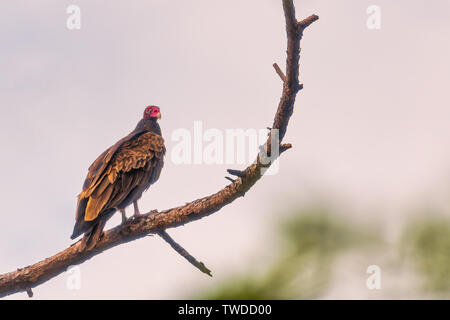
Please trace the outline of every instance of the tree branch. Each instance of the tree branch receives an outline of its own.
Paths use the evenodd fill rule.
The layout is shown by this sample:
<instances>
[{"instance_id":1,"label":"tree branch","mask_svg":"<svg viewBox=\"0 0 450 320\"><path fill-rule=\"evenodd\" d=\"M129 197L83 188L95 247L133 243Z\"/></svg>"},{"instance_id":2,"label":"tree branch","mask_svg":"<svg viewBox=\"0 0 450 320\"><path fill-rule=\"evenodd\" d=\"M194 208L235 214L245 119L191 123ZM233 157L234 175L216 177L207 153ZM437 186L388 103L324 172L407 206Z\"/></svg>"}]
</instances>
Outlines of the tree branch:
<instances>
[{"instance_id":1,"label":"tree branch","mask_svg":"<svg viewBox=\"0 0 450 320\"><path fill-rule=\"evenodd\" d=\"M181 245L174 241L166 231L162 230L157 233L159 234L172 248L194 266L200 270L202 272L212 277L211 271L203 264L203 262L197 260L184 249Z\"/></svg>"},{"instance_id":2,"label":"tree branch","mask_svg":"<svg viewBox=\"0 0 450 320\"><path fill-rule=\"evenodd\" d=\"M262 168L267 168L270 164L262 166L258 157L255 162L240 173L236 180L224 188L213 194L178 207L158 212L153 211L143 215L137 219L131 220L112 229L104 232L102 237L94 248L88 251L80 251L80 241L60 252L35 264L0 276L0 297L24 291L31 293L31 289L43 283L65 271L69 266L79 264L113 247L156 233L161 234L165 229L178 227L202 218L214 213L243 195L262 177ZM293 0L282 0L286 22L287 40L287 54L285 78L281 98L274 119L272 129L279 129L279 141L281 142L286 132L290 117L291 117L297 92L301 89L298 78L299 72L299 64L300 42L304 29L318 18L315 14L298 23L295 17L295 12ZM291 146L287 144L280 150L286 150ZM270 147L270 137L265 145Z\"/></svg>"},{"instance_id":3,"label":"tree branch","mask_svg":"<svg viewBox=\"0 0 450 320\"><path fill-rule=\"evenodd\" d=\"M280 68L277 63L274 63L273 66L276 72L279 76L284 83L286 81L286 77L283 72Z\"/></svg>"}]
</instances>

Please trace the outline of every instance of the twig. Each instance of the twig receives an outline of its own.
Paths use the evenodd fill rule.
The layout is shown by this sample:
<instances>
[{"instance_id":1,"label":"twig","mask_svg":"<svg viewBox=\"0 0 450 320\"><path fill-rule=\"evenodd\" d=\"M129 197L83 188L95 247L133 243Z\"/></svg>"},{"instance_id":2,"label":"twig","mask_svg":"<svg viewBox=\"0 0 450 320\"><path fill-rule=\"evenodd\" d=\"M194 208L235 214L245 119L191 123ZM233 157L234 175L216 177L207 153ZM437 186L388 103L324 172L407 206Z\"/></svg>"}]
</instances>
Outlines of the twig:
<instances>
[{"instance_id":1,"label":"twig","mask_svg":"<svg viewBox=\"0 0 450 320\"><path fill-rule=\"evenodd\" d=\"M303 20L299 22L298 23L298 27L303 30L313 23L314 22L318 20L319 18L318 16L314 14Z\"/></svg>"},{"instance_id":2,"label":"twig","mask_svg":"<svg viewBox=\"0 0 450 320\"><path fill-rule=\"evenodd\" d=\"M244 173L244 171L237 170L233 169L227 169L227 172L232 175L239 177L243 177Z\"/></svg>"},{"instance_id":3,"label":"twig","mask_svg":"<svg viewBox=\"0 0 450 320\"><path fill-rule=\"evenodd\" d=\"M280 144L279 151L280 154L290 149L291 147L292 149L292 144L282 144L281 146Z\"/></svg>"},{"instance_id":4,"label":"twig","mask_svg":"<svg viewBox=\"0 0 450 320\"><path fill-rule=\"evenodd\" d=\"M283 72L280 68L277 63L274 63L273 66L276 72L280 77L283 82L287 81L286 80L286 77Z\"/></svg>"},{"instance_id":5,"label":"twig","mask_svg":"<svg viewBox=\"0 0 450 320\"><path fill-rule=\"evenodd\" d=\"M29 298L32 298L33 297L33 293L31 288L29 287L27 287L26 290L26 292Z\"/></svg>"},{"instance_id":6,"label":"twig","mask_svg":"<svg viewBox=\"0 0 450 320\"><path fill-rule=\"evenodd\" d=\"M201 262L197 260L184 249L181 245L174 241L166 231L162 230L158 232L158 234L162 238L177 252L189 262L194 266L200 270L202 272L212 277L211 271Z\"/></svg>"},{"instance_id":7,"label":"twig","mask_svg":"<svg viewBox=\"0 0 450 320\"><path fill-rule=\"evenodd\" d=\"M210 215L242 196L262 177L261 171L263 167L258 157L255 162L244 170L241 177L217 192L213 194L178 207L166 210L155 214L151 212L127 223L104 232L100 240L92 250L84 251L79 251L80 240L66 249L48 258L27 267L0 276L0 298L18 292L28 291L65 271L69 265L80 264L96 255L116 246L136 240L169 228L178 227ZM286 132L289 121L292 114L296 95L300 87L298 79L299 71L299 63L300 42L304 29L319 18L314 15L304 20L298 25L295 15L293 0L282 0L286 23L287 39L287 47L286 80L283 85L283 89L272 127L274 129L279 129L279 141L281 142ZM266 144L270 146L270 136Z\"/></svg>"}]
</instances>

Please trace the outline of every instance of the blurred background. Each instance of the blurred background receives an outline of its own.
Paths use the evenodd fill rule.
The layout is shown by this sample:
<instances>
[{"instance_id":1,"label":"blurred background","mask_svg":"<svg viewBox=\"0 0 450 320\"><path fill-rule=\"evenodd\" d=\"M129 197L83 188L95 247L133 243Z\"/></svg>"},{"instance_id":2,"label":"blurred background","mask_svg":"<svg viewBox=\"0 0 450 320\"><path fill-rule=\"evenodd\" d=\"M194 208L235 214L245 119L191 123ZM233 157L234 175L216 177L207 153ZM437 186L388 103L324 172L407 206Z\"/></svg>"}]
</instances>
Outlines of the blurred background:
<instances>
[{"instance_id":1,"label":"blurred background","mask_svg":"<svg viewBox=\"0 0 450 320\"><path fill-rule=\"evenodd\" d=\"M281 157L279 173L263 178L242 198L209 217L167 232L213 272L212 279L196 270L158 237L149 237L106 251L80 266L81 288L72 290L66 285L70 275L66 272L34 289L34 299L177 299L188 298L321 299L380 299L449 298L450 289L450 107L447 85L450 79L449 2L444 0L356 1L295 0L298 20L317 13L321 19L304 32L299 78L303 84L285 140L295 146ZM163 118L160 122L168 151L161 178L140 200L141 211L170 208L215 192L230 182L224 179L227 168L242 169L244 165L176 165L171 161L172 131L182 128L192 132L194 121L202 121L204 129L260 129L271 125L281 92L281 82L271 66L275 61L284 69L286 44L285 25L281 1L269 0L123 1L57 0L19 1L0 4L0 70L0 136L2 177L0 181L1 217L0 248L0 274L32 264L69 246L77 199L89 165L104 150L133 129L148 104L160 105ZM81 10L81 29L68 30L66 9L75 3ZM380 8L380 29L370 29L367 25L369 5ZM369 266L379 267L380 289L368 289ZM108 228L120 223L120 214L109 222ZM24 292L7 299L28 299Z\"/></svg>"}]
</instances>

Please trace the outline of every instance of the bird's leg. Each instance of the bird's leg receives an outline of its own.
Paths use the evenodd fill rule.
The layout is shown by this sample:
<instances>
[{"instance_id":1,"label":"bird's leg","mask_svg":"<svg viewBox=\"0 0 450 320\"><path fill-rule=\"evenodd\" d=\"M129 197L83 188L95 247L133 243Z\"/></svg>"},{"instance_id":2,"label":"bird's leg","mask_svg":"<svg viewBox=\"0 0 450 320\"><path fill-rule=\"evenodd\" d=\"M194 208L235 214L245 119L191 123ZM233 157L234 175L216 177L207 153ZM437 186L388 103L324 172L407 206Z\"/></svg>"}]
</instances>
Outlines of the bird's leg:
<instances>
[{"instance_id":1,"label":"bird's leg","mask_svg":"<svg viewBox=\"0 0 450 320\"><path fill-rule=\"evenodd\" d=\"M134 210L134 217L137 218L141 216L143 214L141 214L138 206L137 201L135 201L133 202Z\"/></svg>"},{"instance_id":2,"label":"bird's leg","mask_svg":"<svg viewBox=\"0 0 450 320\"><path fill-rule=\"evenodd\" d=\"M125 209L120 209L120 210L122 217L122 223L125 223L127 220L126 213Z\"/></svg>"}]
</instances>

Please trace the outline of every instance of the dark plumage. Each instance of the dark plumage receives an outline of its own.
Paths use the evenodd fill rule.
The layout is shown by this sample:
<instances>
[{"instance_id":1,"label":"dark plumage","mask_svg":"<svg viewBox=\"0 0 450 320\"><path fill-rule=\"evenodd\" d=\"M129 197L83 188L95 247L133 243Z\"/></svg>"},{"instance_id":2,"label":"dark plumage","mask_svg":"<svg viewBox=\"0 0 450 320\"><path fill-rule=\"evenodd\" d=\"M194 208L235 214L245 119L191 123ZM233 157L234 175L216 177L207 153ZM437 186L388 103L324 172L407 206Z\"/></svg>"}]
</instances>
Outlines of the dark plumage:
<instances>
[{"instance_id":1,"label":"dark plumage","mask_svg":"<svg viewBox=\"0 0 450 320\"><path fill-rule=\"evenodd\" d=\"M155 106L150 106L145 109L143 118L132 132L101 154L90 167L87 177L84 183L82 192L78 195L78 203L76 211L76 221L71 239L74 239L84 233L83 248L93 248L100 237L107 220L118 210L122 212L122 219L126 220L124 209L133 202L136 216L140 215L136 200L141 198L143 192L147 190L159 178L163 165L163 159L165 152L164 140L161 135L161 130L157 121L161 116L159 108Z\"/></svg>"}]
</instances>

